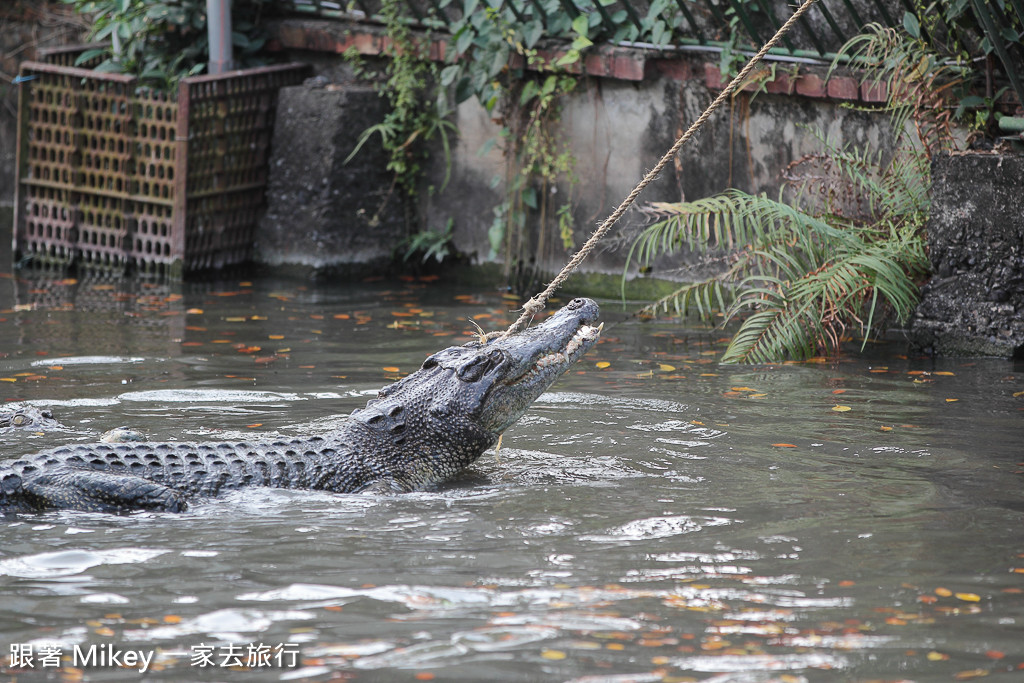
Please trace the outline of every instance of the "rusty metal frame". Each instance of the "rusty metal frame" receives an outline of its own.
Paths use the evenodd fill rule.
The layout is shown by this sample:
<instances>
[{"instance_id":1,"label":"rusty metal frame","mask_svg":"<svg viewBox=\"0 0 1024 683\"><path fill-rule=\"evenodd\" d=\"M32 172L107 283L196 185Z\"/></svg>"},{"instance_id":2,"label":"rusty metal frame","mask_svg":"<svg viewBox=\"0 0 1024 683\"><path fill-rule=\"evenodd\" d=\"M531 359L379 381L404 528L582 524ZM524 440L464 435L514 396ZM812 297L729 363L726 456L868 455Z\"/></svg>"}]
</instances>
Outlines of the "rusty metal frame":
<instances>
[{"instance_id":1,"label":"rusty metal frame","mask_svg":"<svg viewBox=\"0 0 1024 683\"><path fill-rule=\"evenodd\" d=\"M14 243L15 253L41 266L83 265L91 269L122 271L132 269L176 276L186 271L233 265L249 259L263 194L278 88L300 82L308 73L307 65L285 64L182 79L174 97L144 89L131 75L100 73L67 65L68 50L54 55L62 64L27 62L21 66Z\"/></svg>"}]
</instances>

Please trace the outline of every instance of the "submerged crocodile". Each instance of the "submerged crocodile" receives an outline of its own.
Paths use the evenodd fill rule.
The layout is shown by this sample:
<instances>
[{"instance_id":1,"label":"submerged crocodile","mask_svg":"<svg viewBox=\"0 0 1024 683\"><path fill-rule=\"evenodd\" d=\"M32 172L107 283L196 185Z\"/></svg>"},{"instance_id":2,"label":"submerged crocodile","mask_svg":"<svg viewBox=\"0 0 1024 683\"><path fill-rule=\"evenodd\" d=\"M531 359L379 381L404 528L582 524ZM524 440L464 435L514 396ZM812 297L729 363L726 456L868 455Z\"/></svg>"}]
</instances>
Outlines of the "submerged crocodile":
<instances>
[{"instance_id":1,"label":"submerged crocodile","mask_svg":"<svg viewBox=\"0 0 1024 683\"><path fill-rule=\"evenodd\" d=\"M68 445L0 464L0 511L9 512L61 509L113 512L133 510L183 511L195 496L215 496L221 491L253 486L324 490L336 492L410 492L446 481L480 457L558 377L595 344L600 333L597 304L589 299L575 299L545 322L509 337L447 348L427 358L420 369L380 391L364 408L355 411L335 430L323 436L271 441L211 443L105 443Z\"/></svg>"},{"instance_id":2,"label":"submerged crocodile","mask_svg":"<svg viewBox=\"0 0 1024 683\"><path fill-rule=\"evenodd\" d=\"M0 434L16 431L31 432L39 434L52 431L61 432L70 432L74 431L54 418L52 412L48 409L40 409L30 405L17 404L0 407ZM107 431L100 435L99 440L108 443L136 441L144 440L143 435L138 431L122 426Z\"/></svg>"},{"instance_id":3,"label":"submerged crocodile","mask_svg":"<svg viewBox=\"0 0 1024 683\"><path fill-rule=\"evenodd\" d=\"M49 410L37 408L27 405L0 406L0 433L15 430L20 430L36 432L51 431L68 431L66 427L55 419Z\"/></svg>"}]
</instances>

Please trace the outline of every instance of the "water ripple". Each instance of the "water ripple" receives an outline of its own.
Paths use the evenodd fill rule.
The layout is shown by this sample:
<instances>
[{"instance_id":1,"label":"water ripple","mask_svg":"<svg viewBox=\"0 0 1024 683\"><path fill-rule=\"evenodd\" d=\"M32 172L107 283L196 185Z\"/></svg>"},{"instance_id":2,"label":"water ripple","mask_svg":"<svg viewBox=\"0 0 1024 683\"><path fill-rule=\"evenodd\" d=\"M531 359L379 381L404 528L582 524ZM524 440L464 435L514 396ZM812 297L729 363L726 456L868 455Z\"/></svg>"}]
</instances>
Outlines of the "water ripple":
<instances>
[{"instance_id":1,"label":"water ripple","mask_svg":"<svg viewBox=\"0 0 1024 683\"><path fill-rule=\"evenodd\" d=\"M9 558L0 561L0 575L22 578L43 579L62 577L79 574L95 566L145 562L170 551L161 549L115 548L104 550L95 550L73 549Z\"/></svg>"},{"instance_id":2,"label":"water ripple","mask_svg":"<svg viewBox=\"0 0 1024 683\"><path fill-rule=\"evenodd\" d=\"M579 537L583 540L603 543L663 538L696 532L706 527L721 526L732 524L734 520L722 517L706 517L696 518L685 515L676 515L645 518L632 521L617 527L610 529L605 534L590 534Z\"/></svg>"}]
</instances>

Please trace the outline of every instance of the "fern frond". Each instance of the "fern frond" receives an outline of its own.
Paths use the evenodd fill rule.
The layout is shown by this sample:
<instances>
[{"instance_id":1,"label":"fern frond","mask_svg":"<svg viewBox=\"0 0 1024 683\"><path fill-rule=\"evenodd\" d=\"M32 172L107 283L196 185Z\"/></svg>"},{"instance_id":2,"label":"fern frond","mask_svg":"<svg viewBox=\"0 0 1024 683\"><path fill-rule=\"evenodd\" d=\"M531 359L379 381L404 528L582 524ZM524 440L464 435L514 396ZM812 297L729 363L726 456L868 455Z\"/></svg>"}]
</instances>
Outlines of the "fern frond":
<instances>
[{"instance_id":1,"label":"fern frond","mask_svg":"<svg viewBox=\"0 0 1024 683\"><path fill-rule=\"evenodd\" d=\"M659 310L667 312L672 311L677 315L685 317L694 307L702 320L710 320L716 310L725 311L735 298L736 288L721 277L715 277L698 282L686 284L675 291L654 303L644 307L642 311L652 313Z\"/></svg>"}]
</instances>

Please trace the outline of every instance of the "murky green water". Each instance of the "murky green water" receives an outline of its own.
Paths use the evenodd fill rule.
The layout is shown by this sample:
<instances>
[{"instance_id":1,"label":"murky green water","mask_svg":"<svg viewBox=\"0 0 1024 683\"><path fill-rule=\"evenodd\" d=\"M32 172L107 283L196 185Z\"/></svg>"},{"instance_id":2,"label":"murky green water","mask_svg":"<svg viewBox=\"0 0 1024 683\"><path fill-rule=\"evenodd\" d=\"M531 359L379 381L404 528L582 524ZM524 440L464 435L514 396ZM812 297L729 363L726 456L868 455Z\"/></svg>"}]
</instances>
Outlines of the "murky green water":
<instances>
[{"instance_id":1,"label":"murky green water","mask_svg":"<svg viewBox=\"0 0 1024 683\"><path fill-rule=\"evenodd\" d=\"M567 681L713 681L1022 680L1024 672L1024 394L1024 369L1004 361L907 359L900 344L875 346L867 359L755 368L719 367L720 334L628 319L608 302L604 341L508 432L498 458L488 454L459 481L441 491L383 498L255 489L195 505L187 515L57 513L9 518L0 528L0 663L13 645L33 647L34 669L0 669L16 680L138 680L138 671L72 658L98 645L151 654L146 680ZM469 316L490 330L507 326L514 302L448 282L400 281L331 286L264 280L170 287L89 280L28 282L2 276L0 291L0 398L49 406L70 432L0 436L3 456L15 457L127 424L157 439L227 439L325 432L390 380L417 367L428 353L467 339ZM43 663L47 645L60 648L65 659Z\"/></svg>"}]
</instances>

